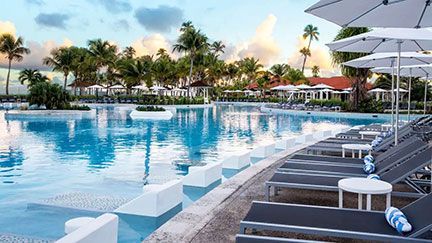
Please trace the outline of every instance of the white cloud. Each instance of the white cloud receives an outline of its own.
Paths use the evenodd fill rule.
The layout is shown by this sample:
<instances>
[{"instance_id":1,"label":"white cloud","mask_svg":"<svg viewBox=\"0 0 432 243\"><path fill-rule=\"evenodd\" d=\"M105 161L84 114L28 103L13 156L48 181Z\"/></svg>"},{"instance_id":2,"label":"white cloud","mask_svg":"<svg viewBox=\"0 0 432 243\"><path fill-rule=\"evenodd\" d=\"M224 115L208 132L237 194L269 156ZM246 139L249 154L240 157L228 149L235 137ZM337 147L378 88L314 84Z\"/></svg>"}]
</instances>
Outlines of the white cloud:
<instances>
[{"instance_id":1,"label":"white cloud","mask_svg":"<svg viewBox=\"0 0 432 243\"><path fill-rule=\"evenodd\" d=\"M332 65L331 57L329 51L325 48L319 45L312 43L311 48L311 56L307 58L307 61L305 67L305 72L306 76L311 76L311 68L316 65L320 67L321 76L333 76L339 74L338 68ZM301 69L302 66L304 57L303 58L302 54L298 51L308 45L308 40L305 40L302 36L298 36L297 42L295 50L288 59L288 64L293 67Z\"/></svg>"},{"instance_id":2,"label":"white cloud","mask_svg":"<svg viewBox=\"0 0 432 243\"><path fill-rule=\"evenodd\" d=\"M16 30L15 26L12 22L8 21L0 21L0 34L9 33L15 36L16 34Z\"/></svg>"},{"instance_id":3,"label":"white cloud","mask_svg":"<svg viewBox=\"0 0 432 243\"><path fill-rule=\"evenodd\" d=\"M257 28L254 36L249 40L245 42L237 44L236 46L227 46L226 53L222 57L229 62L241 59L247 57L253 57L258 58L263 65L268 66L276 62L280 55L281 50L276 41L273 35L273 31L276 24L277 20L276 16L270 14Z\"/></svg>"},{"instance_id":4,"label":"white cloud","mask_svg":"<svg viewBox=\"0 0 432 243\"><path fill-rule=\"evenodd\" d=\"M169 42L165 37L160 34L154 34L147 36L137 40L133 42L131 46L136 50L136 56L152 55L156 54L159 49L162 48L166 49L168 53L171 53L171 46Z\"/></svg>"}]
</instances>

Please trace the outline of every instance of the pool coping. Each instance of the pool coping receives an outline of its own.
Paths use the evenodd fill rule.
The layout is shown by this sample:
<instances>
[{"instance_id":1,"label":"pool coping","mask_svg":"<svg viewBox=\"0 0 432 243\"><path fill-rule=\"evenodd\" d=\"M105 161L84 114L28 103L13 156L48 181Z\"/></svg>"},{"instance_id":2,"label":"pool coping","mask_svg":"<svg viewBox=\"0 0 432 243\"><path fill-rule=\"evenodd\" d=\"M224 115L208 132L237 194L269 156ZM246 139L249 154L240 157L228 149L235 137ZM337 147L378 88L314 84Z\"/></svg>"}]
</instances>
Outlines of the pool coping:
<instances>
[{"instance_id":1,"label":"pool coping","mask_svg":"<svg viewBox=\"0 0 432 243\"><path fill-rule=\"evenodd\" d=\"M306 143L299 144L293 147L275 154L269 157L264 159L242 171L237 174L209 192L194 203L180 212L168 221L147 237L143 242L190 242L217 214L221 210L225 207L230 197L251 179L282 159L310 145L326 138L325 136L318 139L314 138L314 139Z\"/></svg>"}]
</instances>

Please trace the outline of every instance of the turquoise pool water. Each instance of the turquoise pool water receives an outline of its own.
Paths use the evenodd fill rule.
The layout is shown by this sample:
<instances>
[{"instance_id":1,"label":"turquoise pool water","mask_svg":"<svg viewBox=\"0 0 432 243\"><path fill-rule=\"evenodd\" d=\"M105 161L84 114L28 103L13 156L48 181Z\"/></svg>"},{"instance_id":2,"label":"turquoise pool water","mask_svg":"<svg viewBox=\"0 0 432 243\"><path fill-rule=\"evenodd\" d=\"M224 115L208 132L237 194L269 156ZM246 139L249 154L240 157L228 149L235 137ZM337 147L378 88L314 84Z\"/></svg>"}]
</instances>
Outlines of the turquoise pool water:
<instances>
[{"instance_id":1,"label":"turquoise pool water","mask_svg":"<svg viewBox=\"0 0 432 243\"><path fill-rule=\"evenodd\" d=\"M63 223L73 217L89 215L96 216L101 213L60 208L35 206L33 204L45 199L71 192L80 192L131 198L139 195L145 183L158 184L187 174L187 165L198 165L220 161L224 153L250 149L260 143L307 132L335 128L340 126L366 124L385 121L374 119L359 119L314 117L290 115L274 115L262 114L257 107L217 106L213 108L178 110L171 121L133 121L128 118L128 111L109 108L99 108L95 119L77 120L5 120L4 112L0 112L0 233L23 235L46 239L56 239L63 236ZM143 239L167 219L182 208L177 208L163 218L158 219L121 215L119 235L120 242L137 242ZM187 206L207 191L188 189L185 193L183 207ZM227 177L232 175L233 171L224 173Z\"/></svg>"}]
</instances>

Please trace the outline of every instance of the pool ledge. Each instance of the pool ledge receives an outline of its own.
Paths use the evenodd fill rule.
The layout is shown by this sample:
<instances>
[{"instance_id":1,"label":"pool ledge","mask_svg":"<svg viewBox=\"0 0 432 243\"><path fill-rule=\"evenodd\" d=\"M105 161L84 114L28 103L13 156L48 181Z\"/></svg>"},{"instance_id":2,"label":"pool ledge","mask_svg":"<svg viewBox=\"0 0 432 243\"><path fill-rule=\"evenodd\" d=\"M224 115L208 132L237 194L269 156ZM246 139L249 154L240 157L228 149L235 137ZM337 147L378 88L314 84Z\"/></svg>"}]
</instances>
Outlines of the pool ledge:
<instances>
[{"instance_id":1,"label":"pool ledge","mask_svg":"<svg viewBox=\"0 0 432 243\"><path fill-rule=\"evenodd\" d=\"M224 209L229 200L226 200L251 179L265 170L276 162L304 148L325 138L326 137L317 138L318 136L313 136L314 139L305 143L296 145L288 149L266 158L244 170L220 185L168 221L145 239L143 242L189 242L217 215L220 210Z\"/></svg>"}]
</instances>

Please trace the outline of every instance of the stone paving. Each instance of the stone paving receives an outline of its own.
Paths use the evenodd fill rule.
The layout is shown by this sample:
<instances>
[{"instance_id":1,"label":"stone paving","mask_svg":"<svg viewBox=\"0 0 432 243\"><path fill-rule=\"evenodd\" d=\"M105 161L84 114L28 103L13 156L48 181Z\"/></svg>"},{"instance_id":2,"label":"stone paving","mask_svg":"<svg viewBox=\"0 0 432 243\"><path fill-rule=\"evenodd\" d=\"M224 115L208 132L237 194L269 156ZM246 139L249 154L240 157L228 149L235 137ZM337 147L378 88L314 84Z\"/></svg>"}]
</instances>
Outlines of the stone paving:
<instances>
[{"instance_id":1,"label":"stone paving","mask_svg":"<svg viewBox=\"0 0 432 243\"><path fill-rule=\"evenodd\" d=\"M54 242L54 240L36 239L24 236L15 235L11 234L1 234L0 232L0 242L5 243L49 243Z\"/></svg>"}]
</instances>

